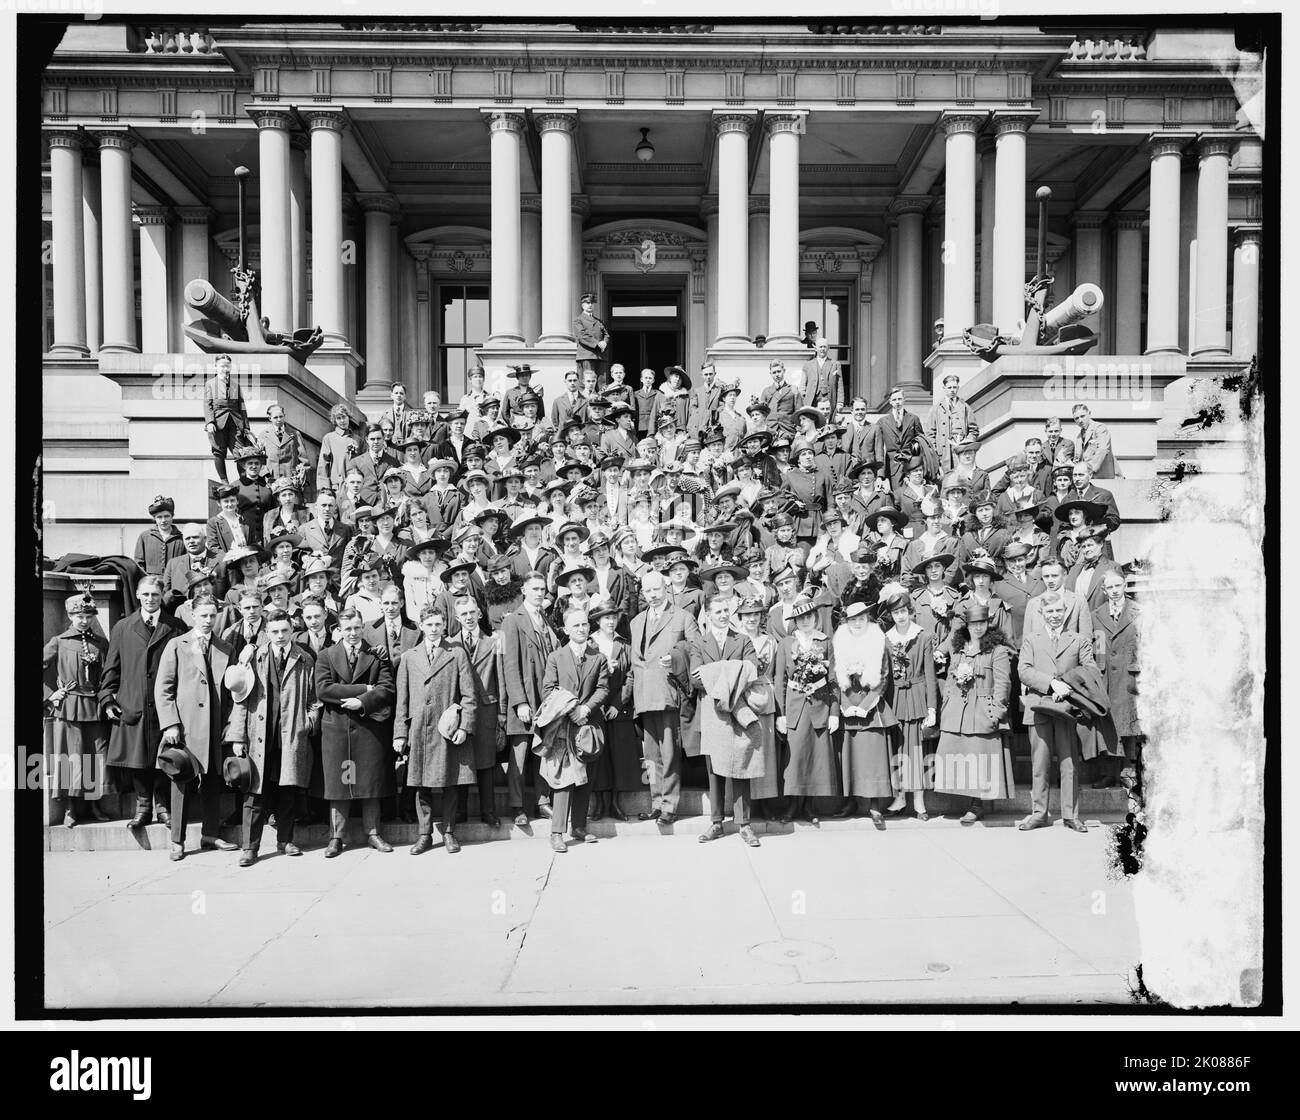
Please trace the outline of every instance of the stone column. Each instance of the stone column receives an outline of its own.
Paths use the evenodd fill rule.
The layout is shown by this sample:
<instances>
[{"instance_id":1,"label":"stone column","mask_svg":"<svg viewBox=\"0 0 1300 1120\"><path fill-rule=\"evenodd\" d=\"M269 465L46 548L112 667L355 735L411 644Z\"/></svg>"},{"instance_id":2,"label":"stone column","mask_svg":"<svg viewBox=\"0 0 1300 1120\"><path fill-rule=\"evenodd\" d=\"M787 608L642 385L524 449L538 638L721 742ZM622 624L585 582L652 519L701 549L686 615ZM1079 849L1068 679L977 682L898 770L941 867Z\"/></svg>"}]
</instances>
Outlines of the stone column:
<instances>
[{"instance_id":1,"label":"stone column","mask_svg":"<svg viewBox=\"0 0 1300 1120\"><path fill-rule=\"evenodd\" d=\"M848 391L849 400L843 401L841 406L848 407L853 396L861 395L869 399L872 369L871 361L874 344L873 331L873 295L875 262L880 250L876 245L858 244L856 248L859 264L858 299L858 331L855 362Z\"/></svg>"},{"instance_id":2,"label":"stone column","mask_svg":"<svg viewBox=\"0 0 1300 1120\"><path fill-rule=\"evenodd\" d=\"M898 196L890 204L889 210L897 219L897 320L896 361L893 384L924 394L921 373L924 351L930 332L924 330L922 321L923 265L922 239L924 215L931 203L929 196Z\"/></svg>"},{"instance_id":3,"label":"stone column","mask_svg":"<svg viewBox=\"0 0 1300 1120\"><path fill-rule=\"evenodd\" d=\"M541 331L537 345L565 347L573 345L572 325L575 309L575 293L570 291L572 238L571 217L573 138L576 127L576 115L573 111L559 112L548 111L535 114L536 125L541 136L541 254L542 267L541 304Z\"/></svg>"},{"instance_id":4,"label":"stone column","mask_svg":"<svg viewBox=\"0 0 1300 1120\"><path fill-rule=\"evenodd\" d=\"M259 108L252 113L258 127L259 164L258 175L259 198L260 310L273 330L288 331L294 328L293 317L290 186L289 110Z\"/></svg>"},{"instance_id":5,"label":"stone column","mask_svg":"<svg viewBox=\"0 0 1300 1120\"><path fill-rule=\"evenodd\" d=\"M135 321L134 249L131 195L133 138L124 132L97 133L100 150L102 279L103 289L103 339L100 351L139 353Z\"/></svg>"},{"instance_id":6,"label":"stone column","mask_svg":"<svg viewBox=\"0 0 1300 1120\"><path fill-rule=\"evenodd\" d=\"M524 195L521 200L522 329L526 345L535 346L541 333L542 271L541 228L542 201L540 195ZM565 230L566 244L570 249L566 254L566 286L573 284L574 274L571 261L573 240L573 216L571 206Z\"/></svg>"},{"instance_id":7,"label":"stone column","mask_svg":"<svg viewBox=\"0 0 1300 1120\"><path fill-rule=\"evenodd\" d=\"M1228 173L1234 139L1226 136L1208 136L1198 142L1199 170L1197 196L1196 300L1190 353L1192 357L1210 358L1227 356L1227 315Z\"/></svg>"},{"instance_id":8,"label":"stone column","mask_svg":"<svg viewBox=\"0 0 1300 1120\"><path fill-rule=\"evenodd\" d=\"M433 358L431 283L429 271L429 260L434 247L426 243L418 243L407 247L415 262L416 290L415 347L416 379L421 392L437 388Z\"/></svg>"},{"instance_id":9,"label":"stone column","mask_svg":"<svg viewBox=\"0 0 1300 1120\"><path fill-rule=\"evenodd\" d=\"M192 280L200 278L207 279L210 273L209 224L214 212L211 208L203 206L177 207L176 212L181 224L180 253L181 289ZM201 353L200 347L183 333L181 341L181 351L188 353ZM187 324L201 317L182 303L180 310L182 321Z\"/></svg>"},{"instance_id":10,"label":"stone column","mask_svg":"<svg viewBox=\"0 0 1300 1120\"><path fill-rule=\"evenodd\" d=\"M341 135L347 120L339 111L308 111L306 118L310 132L311 154L311 217L312 319L323 329L326 346L348 347L343 266L343 208Z\"/></svg>"},{"instance_id":11,"label":"stone column","mask_svg":"<svg viewBox=\"0 0 1300 1120\"><path fill-rule=\"evenodd\" d=\"M1104 288L1103 257L1103 227L1107 219L1107 213L1099 211L1077 211L1069 218L1074 231L1073 246L1073 286L1057 285L1058 298L1065 298L1069 292L1082 283L1092 283ZM1089 319L1085 324L1098 333L1099 341L1093 353L1113 353L1106 321L1110 314L1104 308L1102 314Z\"/></svg>"},{"instance_id":12,"label":"stone column","mask_svg":"<svg viewBox=\"0 0 1300 1120\"><path fill-rule=\"evenodd\" d=\"M392 309L395 295L392 285L392 260L393 250L392 217L396 212L396 202L393 196L385 194L359 194L356 199L364 215L365 307L365 359L366 379L363 393L366 398L387 398L393 383L392 342Z\"/></svg>"},{"instance_id":13,"label":"stone column","mask_svg":"<svg viewBox=\"0 0 1300 1120\"><path fill-rule=\"evenodd\" d=\"M1027 133L1038 112L1015 111L995 111L994 120L996 130L995 237L993 252L993 321L1003 333L1017 332L1024 315L1024 289L1027 279L1025 265L1026 225L1026 157Z\"/></svg>"},{"instance_id":14,"label":"stone column","mask_svg":"<svg viewBox=\"0 0 1300 1120\"><path fill-rule=\"evenodd\" d=\"M418 286L416 263L399 238L395 242L395 262L399 285L402 313L394 322L395 345L397 349L402 377L411 399L418 401L425 387L419 363L416 338L418 315L417 284Z\"/></svg>"},{"instance_id":15,"label":"stone column","mask_svg":"<svg viewBox=\"0 0 1300 1120\"><path fill-rule=\"evenodd\" d=\"M944 113L945 151L944 233L942 250L943 304L944 333L940 346L964 348L963 332L975 323L975 288L976 132L985 119L985 115L951 110Z\"/></svg>"},{"instance_id":16,"label":"stone column","mask_svg":"<svg viewBox=\"0 0 1300 1120\"><path fill-rule=\"evenodd\" d=\"M1136 355L1142 353L1141 340L1141 294L1143 274L1143 240L1142 229L1146 215L1139 213L1120 213L1115 215L1115 272L1116 284L1113 301L1110 292L1105 295L1114 307L1115 338L1114 353L1121 355Z\"/></svg>"},{"instance_id":17,"label":"stone column","mask_svg":"<svg viewBox=\"0 0 1300 1120\"><path fill-rule=\"evenodd\" d=\"M1167 134L1155 134L1150 141L1151 164L1149 200L1148 297L1146 353L1179 353L1179 343L1181 159L1186 137Z\"/></svg>"},{"instance_id":18,"label":"stone column","mask_svg":"<svg viewBox=\"0 0 1300 1120\"><path fill-rule=\"evenodd\" d=\"M706 274L706 337L711 344L718 334L718 201L715 195L706 195L702 197L700 213L706 227L707 243Z\"/></svg>"},{"instance_id":19,"label":"stone column","mask_svg":"<svg viewBox=\"0 0 1300 1120\"><path fill-rule=\"evenodd\" d=\"M979 322L993 323L993 278L994 274L993 253L995 241L995 213L996 181L995 140L989 136L982 136L976 141L980 159L979 279Z\"/></svg>"},{"instance_id":20,"label":"stone column","mask_svg":"<svg viewBox=\"0 0 1300 1120\"><path fill-rule=\"evenodd\" d=\"M762 196L751 196L749 200L749 240L750 250L749 273L749 326L751 338L768 334L769 290L769 198Z\"/></svg>"},{"instance_id":21,"label":"stone column","mask_svg":"<svg viewBox=\"0 0 1300 1120\"><path fill-rule=\"evenodd\" d=\"M76 132L53 132L47 134L50 152L53 255L54 336L50 354L65 357L85 357L89 355L86 326L85 240L83 189L83 138Z\"/></svg>"},{"instance_id":22,"label":"stone column","mask_svg":"<svg viewBox=\"0 0 1300 1120\"><path fill-rule=\"evenodd\" d=\"M769 208L768 301L767 326L768 344L779 347L798 346L802 338L799 310L799 199L800 135L805 129L806 113L769 113L765 119L769 148Z\"/></svg>"},{"instance_id":23,"label":"stone column","mask_svg":"<svg viewBox=\"0 0 1300 1120\"><path fill-rule=\"evenodd\" d=\"M101 224L100 183L97 148L89 151L83 150L82 185L83 209L83 240L86 340L90 355L98 352L102 339Z\"/></svg>"},{"instance_id":24,"label":"stone column","mask_svg":"<svg viewBox=\"0 0 1300 1120\"><path fill-rule=\"evenodd\" d=\"M751 114L714 112L713 125L717 135L718 197L718 284L715 295L718 306L718 331L714 346L742 347L748 344L748 179L749 175L748 138L754 121ZM773 324L769 301L769 327ZM769 259L769 282L773 262Z\"/></svg>"},{"instance_id":25,"label":"stone column","mask_svg":"<svg viewBox=\"0 0 1300 1120\"><path fill-rule=\"evenodd\" d=\"M167 353L171 352L169 324L168 291L168 232L170 213L166 206L136 207L135 213L139 223L140 237L140 270L141 348L144 353Z\"/></svg>"},{"instance_id":26,"label":"stone column","mask_svg":"<svg viewBox=\"0 0 1300 1120\"><path fill-rule=\"evenodd\" d=\"M491 171L491 317L489 342L496 345L517 345L523 342L521 319L520 143L524 122L524 116L518 112L490 111L485 114L490 136Z\"/></svg>"},{"instance_id":27,"label":"stone column","mask_svg":"<svg viewBox=\"0 0 1300 1120\"><path fill-rule=\"evenodd\" d=\"M590 215L590 199L584 195L574 195L571 201L571 211L572 249L570 265L572 278L571 288L575 303L586 289L586 256L584 246L584 234L585 224ZM607 310L597 307L597 315L605 319ZM630 376L628 382L633 382Z\"/></svg>"},{"instance_id":28,"label":"stone column","mask_svg":"<svg viewBox=\"0 0 1300 1120\"><path fill-rule=\"evenodd\" d=\"M289 206L290 220L291 298L292 322L285 328L294 330L313 325L309 322L307 268L307 224L308 200L305 167L309 138L301 133L293 133L290 143Z\"/></svg>"},{"instance_id":29,"label":"stone column","mask_svg":"<svg viewBox=\"0 0 1300 1120\"><path fill-rule=\"evenodd\" d=\"M1259 332L1259 257L1262 228L1256 224L1238 226L1234 231L1232 336L1232 357L1247 360L1257 353Z\"/></svg>"}]
</instances>

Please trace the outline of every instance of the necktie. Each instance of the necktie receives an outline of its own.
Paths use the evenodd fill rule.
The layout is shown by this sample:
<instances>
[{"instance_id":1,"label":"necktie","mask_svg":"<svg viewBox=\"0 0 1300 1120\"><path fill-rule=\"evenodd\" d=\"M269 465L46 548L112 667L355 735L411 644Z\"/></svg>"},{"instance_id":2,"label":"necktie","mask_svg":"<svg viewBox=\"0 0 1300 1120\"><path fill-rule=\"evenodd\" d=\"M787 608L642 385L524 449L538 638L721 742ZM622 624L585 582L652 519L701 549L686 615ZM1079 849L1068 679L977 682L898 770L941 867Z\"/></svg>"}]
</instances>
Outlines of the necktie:
<instances>
[{"instance_id":1,"label":"necktie","mask_svg":"<svg viewBox=\"0 0 1300 1120\"><path fill-rule=\"evenodd\" d=\"M249 623L245 625L245 639L250 642L253 640L255 631L253 624Z\"/></svg>"},{"instance_id":2,"label":"necktie","mask_svg":"<svg viewBox=\"0 0 1300 1120\"><path fill-rule=\"evenodd\" d=\"M287 649L282 649L277 654L277 663L278 671L283 675L287 660Z\"/></svg>"},{"instance_id":3,"label":"necktie","mask_svg":"<svg viewBox=\"0 0 1300 1120\"><path fill-rule=\"evenodd\" d=\"M350 669L355 669L357 658L357 650L353 645L349 644L346 648L346 652Z\"/></svg>"},{"instance_id":4,"label":"necktie","mask_svg":"<svg viewBox=\"0 0 1300 1120\"><path fill-rule=\"evenodd\" d=\"M155 630L156 622L152 616L145 616L145 623L148 629L152 632Z\"/></svg>"}]
</instances>

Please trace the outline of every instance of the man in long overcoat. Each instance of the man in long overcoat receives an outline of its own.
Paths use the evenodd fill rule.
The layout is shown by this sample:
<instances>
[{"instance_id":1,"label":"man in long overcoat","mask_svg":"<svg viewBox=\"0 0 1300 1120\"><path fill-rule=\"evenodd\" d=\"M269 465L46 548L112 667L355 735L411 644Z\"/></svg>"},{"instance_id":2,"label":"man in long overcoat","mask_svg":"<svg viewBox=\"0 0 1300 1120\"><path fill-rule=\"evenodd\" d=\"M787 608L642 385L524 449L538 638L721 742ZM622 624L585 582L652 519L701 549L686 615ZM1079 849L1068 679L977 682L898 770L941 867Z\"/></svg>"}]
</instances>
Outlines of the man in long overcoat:
<instances>
[{"instance_id":1,"label":"man in long overcoat","mask_svg":"<svg viewBox=\"0 0 1300 1120\"><path fill-rule=\"evenodd\" d=\"M98 696L99 702L112 724L107 764L128 773L136 801L134 815L127 826L134 829L147 825L152 815L160 824L168 824L169 780L155 767L162 735L155 700L155 684L163 650L170 641L186 633L185 626L162 612L162 583L155 577L145 577L136 585L140 609L121 619L112 629Z\"/></svg>"},{"instance_id":2,"label":"man in long overcoat","mask_svg":"<svg viewBox=\"0 0 1300 1120\"><path fill-rule=\"evenodd\" d=\"M312 736L318 729L321 708L315 693L315 659L309 650L294 641L293 626L287 613L275 609L264 616L269 643L259 646L244 669L251 677L251 688L233 707L225 737L238 756L249 758L252 777L243 802L243 850L239 865L247 867L257 860L264 825L271 811L275 810L277 851L294 857L302 852L293 841L294 824L305 797L313 762Z\"/></svg>"},{"instance_id":3,"label":"man in long overcoat","mask_svg":"<svg viewBox=\"0 0 1300 1120\"><path fill-rule=\"evenodd\" d=\"M948 373L943 380L944 395L937 399L929 414L926 434L939 460L939 469L944 474L958 466L954 446L968 440L978 440L979 430L972 410L967 402L959 398L960 377L954 373Z\"/></svg>"},{"instance_id":4,"label":"man in long overcoat","mask_svg":"<svg viewBox=\"0 0 1300 1120\"><path fill-rule=\"evenodd\" d=\"M871 458L883 463L882 474L889 479L892 490L897 493L902 484L910 461L914 453L913 446L915 440L923 434L921 422L918 417L904 407L905 393L897 387L889 394L889 410L877 421L874 431L874 445Z\"/></svg>"},{"instance_id":5,"label":"man in long overcoat","mask_svg":"<svg viewBox=\"0 0 1300 1120\"><path fill-rule=\"evenodd\" d=\"M505 707L507 718L506 731L509 749L507 764L507 787L509 804L517 826L526 827L529 819L524 813L524 789L534 727L533 720L543 698L542 686L547 658L558 643L542 611L546 591L545 577L534 571L525 577L521 586L523 605L503 620L500 633ZM539 813L551 817L550 797L538 779L536 784Z\"/></svg>"},{"instance_id":6,"label":"man in long overcoat","mask_svg":"<svg viewBox=\"0 0 1300 1120\"><path fill-rule=\"evenodd\" d=\"M498 760L498 734L501 717L500 692L500 657L497 638L485 629L486 616L476 599L467 598L458 605L459 632L452 641L463 646L473 672L476 691L476 713L473 733L471 737L478 794L480 819L491 828L498 828L501 822L494 809L496 779L500 771ZM458 821L466 821L468 813L468 784L458 787Z\"/></svg>"},{"instance_id":7,"label":"man in long overcoat","mask_svg":"<svg viewBox=\"0 0 1300 1120\"><path fill-rule=\"evenodd\" d=\"M395 685L393 668L384 651L367 645L362 638L363 619L357 608L346 608L338 615L342 641L324 650L315 665L315 691L324 708L321 726L323 797L330 802L331 839L326 850L326 858L333 858L343 851L345 830L351 801L361 800L363 825L369 846L388 853L393 848L380 834L380 798L394 794L394 768L391 755L392 713Z\"/></svg>"},{"instance_id":8,"label":"man in long overcoat","mask_svg":"<svg viewBox=\"0 0 1300 1120\"><path fill-rule=\"evenodd\" d=\"M454 834L458 804L456 789L475 783L473 741L477 703L473 673L463 645L443 642L446 619L435 605L426 603L420 613L421 641L402 656L397 672L393 751L408 758L407 786L415 789L419 837L409 853L417 856L433 847L433 792L441 792L442 819L437 828L444 837L447 854L456 854L461 848ZM460 710L453 729L444 728L442 719L457 704Z\"/></svg>"}]
</instances>

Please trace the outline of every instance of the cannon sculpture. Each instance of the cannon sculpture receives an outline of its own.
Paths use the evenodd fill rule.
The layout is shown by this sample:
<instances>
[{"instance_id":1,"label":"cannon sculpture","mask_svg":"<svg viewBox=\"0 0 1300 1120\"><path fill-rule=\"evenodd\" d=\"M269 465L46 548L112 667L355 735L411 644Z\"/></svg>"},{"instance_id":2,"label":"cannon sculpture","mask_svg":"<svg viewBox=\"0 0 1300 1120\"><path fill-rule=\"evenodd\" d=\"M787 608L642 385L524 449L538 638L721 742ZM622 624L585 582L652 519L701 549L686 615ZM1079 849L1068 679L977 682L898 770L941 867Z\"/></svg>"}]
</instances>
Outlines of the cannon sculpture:
<instances>
[{"instance_id":1,"label":"cannon sculpture","mask_svg":"<svg viewBox=\"0 0 1300 1120\"><path fill-rule=\"evenodd\" d=\"M260 286L255 272L246 266L246 188L249 169L241 166L234 171L238 187L238 262L231 270L233 281L232 299L225 298L205 279L193 279L185 286L186 305L202 317L182 325L185 332L205 353L286 353L302 363L323 343L323 330L319 327L298 329L288 334L273 330L268 319L261 316L259 306Z\"/></svg>"},{"instance_id":2,"label":"cannon sculpture","mask_svg":"<svg viewBox=\"0 0 1300 1120\"><path fill-rule=\"evenodd\" d=\"M1051 189L1043 185L1036 193L1038 204L1038 220L1036 272L1025 288L1025 308L1024 327L1019 337L1000 333L995 325L982 323L965 329L963 337L969 349L981 359L991 362L1003 354L1040 355L1080 355L1090 350L1098 341L1096 334L1081 323L1084 319L1100 310L1104 303L1102 289L1091 283L1080 284L1063 303L1051 306L1051 289L1055 279L1048 270L1046 255L1047 227L1047 210Z\"/></svg>"}]
</instances>

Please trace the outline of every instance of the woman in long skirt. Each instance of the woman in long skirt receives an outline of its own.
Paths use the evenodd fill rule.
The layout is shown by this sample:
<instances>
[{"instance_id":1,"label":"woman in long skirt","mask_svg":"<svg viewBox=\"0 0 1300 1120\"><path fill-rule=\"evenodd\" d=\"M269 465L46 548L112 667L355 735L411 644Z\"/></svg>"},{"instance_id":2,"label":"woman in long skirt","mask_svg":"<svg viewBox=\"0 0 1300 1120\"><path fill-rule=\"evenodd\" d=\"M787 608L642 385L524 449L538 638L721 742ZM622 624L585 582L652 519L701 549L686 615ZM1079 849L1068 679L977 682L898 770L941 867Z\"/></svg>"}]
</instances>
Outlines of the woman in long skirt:
<instances>
[{"instance_id":1,"label":"woman in long skirt","mask_svg":"<svg viewBox=\"0 0 1300 1120\"><path fill-rule=\"evenodd\" d=\"M844 734L842 757L842 777L846 803L834 816L847 819L857 811L857 798L866 798L873 822L878 829L885 828L881 808L894 791L891 775L891 737L896 718L890 700L892 682L886 641L879 627L871 618L869 605L856 601L846 607L844 624L836 631L833 642L836 681L841 691Z\"/></svg>"},{"instance_id":2,"label":"woman in long skirt","mask_svg":"<svg viewBox=\"0 0 1300 1120\"><path fill-rule=\"evenodd\" d=\"M80 594L69 597L64 603L72 625L45 644L43 660L45 705L52 732L48 764L52 767L47 779L51 795L66 802L64 825L70 828L83 819L108 820L97 805L106 788L108 733L97 696L109 642L95 624L96 607L92 596Z\"/></svg>"},{"instance_id":3,"label":"woman in long skirt","mask_svg":"<svg viewBox=\"0 0 1300 1120\"><path fill-rule=\"evenodd\" d=\"M989 608L975 601L970 606L963 622L959 619L936 657L949 665L940 725L940 737L935 762L935 791L970 798L970 806L960 822L970 826L984 816L984 803L1015 796L1009 752L1004 750L999 728L1007 713L1011 681L1010 655L1001 633L989 626Z\"/></svg>"},{"instance_id":4,"label":"woman in long skirt","mask_svg":"<svg viewBox=\"0 0 1300 1120\"><path fill-rule=\"evenodd\" d=\"M893 707L897 724L893 765L896 797L886 812L897 815L905 810L908 792L912 794L916 817L923 821L930 819L925 806L924 791L933 788L932 759L926 755L934 750L934 741L925 739L929 730L937 726L938 692L934 665L932 640L928 632L916 623L912 597L904 592L892 596L885 605L894 625L885 634L893 684Z\"/></svg>"},{"instance_id":5,"label":"woman in long skirt","mask_svg":"<svg viewBox=\"0 0 1300 1120\"><path fill-rule=\"evenodd\" d=\"M750 791L755 810L766 819L771 819L774 809L773 802L781 796L781 771L773 714L758 715L764 774L750 779ZM747 597L741 603L737 615L742 633L749 637L754 647L757 664L756 686L765 686L771 690L777 641L760 629L765 622L767 611L762 600L756 597Z\"/></svg>"},{"instance_id":6,"label":"woman in long skirt","mask_svg":"<svg viewBox=\"0 0 1300 1120\"><path fill-rule=\"evenodd\" d=\"M623 822L627 817L619 802L619 793L637 791L644 787L641 757L641 743L634 720L630 646L617 633L623 614L620 604L607 602L588 613L589 621L597 627L590 641L605 659L609 676L609 693L604 714L605 748L595 759L592 778L593 805L588 815L590 820L600 820L607 816Z\"/></svg>"},{"instance_id":7,"label":"woman in long skirt","mask_svg":"<svg viewBox=\"0 0 1300 1120\"><path fill-rule=\"evenodd\" d=\"M790 754L784 773L784 789L791 801L781 819L786 823L797 820L820 823L808 800L813 797L837 797L840 792L834 749L830 737L839 727L839 701L835 681L831 641L817 627L817 606L810 598L802 597L790 607L794 630L778 644L774 682L774 697L777 709L776 731L786 735Z\"/></svg>"}]
</instances>

